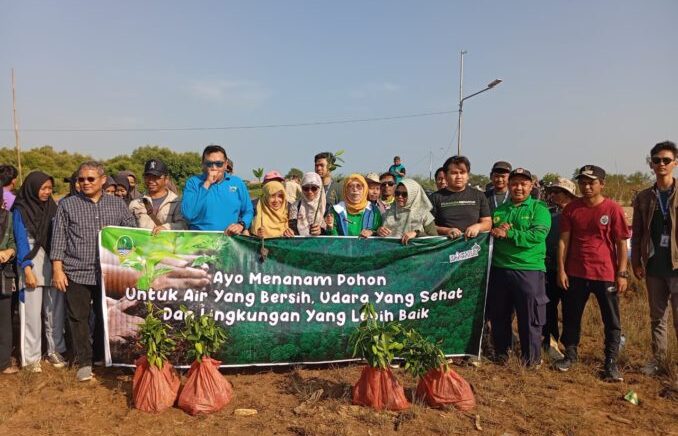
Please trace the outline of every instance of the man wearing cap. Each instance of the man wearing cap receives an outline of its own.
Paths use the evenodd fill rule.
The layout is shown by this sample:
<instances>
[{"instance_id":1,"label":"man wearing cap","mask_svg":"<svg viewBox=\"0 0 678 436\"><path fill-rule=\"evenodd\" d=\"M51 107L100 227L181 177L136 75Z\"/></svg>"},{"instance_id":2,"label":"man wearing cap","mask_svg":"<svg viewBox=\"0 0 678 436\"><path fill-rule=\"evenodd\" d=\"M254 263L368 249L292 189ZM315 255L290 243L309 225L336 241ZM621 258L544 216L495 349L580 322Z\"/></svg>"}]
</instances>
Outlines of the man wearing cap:
<instances>
[{"instance_id":1,"label":"man wearing cap","mask_svg":"<svg viewBox=\"0 0 678 436\"><path fill-rule=\"evenodd\" d=\"M237 235L250 227L253 215L252 202L246 185L239 177L226 173L227 156L225 150L220 145L209 145L204 150L202 156L203 174L190 177L187 181L183 194L181 211L188 224L189 229L196 230L214 230L223 231L228 235Z\"/></svg>"},{"instance_id":2,"label":"man wearing cap","mask_svg":"<svg viewBox=\"0 0 678 436\"><path fill-rule=\"evenodd\" d=\"M626 291L628 274L626 242L630 236L622 208L615 202L603 196L605 171L596 165L585 165L579 171L576 177L582 197L573 201L564 208L560 222L560 237L558 253L558 284L565 292L563 303L563 332L561 341L565 347L565 357L554 364L559 371L567 371L577 360L577 348L580 340L582 316L590 294L595 294L601 312L605 334L605 361L603 378L608 381L623 381L617 365L617 358L620 346L621 328L618 294Z\"/></svg>"},{"instance_id":3,"label":"man wearing cap","mask_svg":"<svg viewBox=\"0 0 678 436\"><path fill-rule=\"evenodd\" d=\"M560 331L558 323L558 306L564 297L563 290L558 286L557 279L558 264L557 257L560 231L559 226L562 210L572 201L576 198L576 186L570 179L560 178L555 182L546 188L547 199L552 206L550 210L551 216L551 227L546 240L546 294L549 300L546 309L546 323L543 328L544 348L547 352L551 361L554 362L564 357L557 346L560 338Z\"/></svg>"},{"instance_id":4,"label":"man wearing cap","mask_svg":"<svg viewBox=\"0 0 678 436\"><path fill-rule=\"evenodd\" d=\"M678 336L678 250L676 226L676 211L678 207L678 197L675 193L676 183L673 173L677 163L678 149L675 143L668 140L655 145L650 152L650 166L656 177L655 185L638 193L633 204L633 221L632 256L631 261L634 273L638 279L645 279L647 289L651 328L651 342L653 355L641 370L645 375L655 375L667 357L669 346L669 312L673 312L673 328Z\"/></svg>"},{"instance_id":5,"label":"man wearing cap","mask_svg":"<svg viewBox=\"0 0 678 436\"><path fill-rule=\"evenodd\" d=\"M364 177L368 184L368 199L374 206L378 208L381 214L384 214L388 208L385 203L381 200L381 184L379 176L377 173L371 172Z\"/></svg>"},{"instance_id":6,"label":"man wearing cap","mask_svg":"<svg viewBox=\"0 0 678 436\"><path fill-rule=\"evenodd\" d=\"M501 361L506 359L512 343L512 317L515 309L517 318L522 362L529 366L538 366L541 362L542 327L546 319L545 266L546 240L551 224L550 214L546 205L530 196L533 185L530 171L522 168L517 168L510 173L508 179L510 200L500 205L493 214L493 228L491 232L495 239L492 263L488 288L487 309L492 328L492 336L497 356Z\"/></svg>"},{"instance_id":7,"label":"man wearing cap","mask_svg":"<svg viewBox=\"0 0 678 436\"><path fill-rule=\"evenodd\" d=\"M393 165L390 166L388 172L393 175L395 179L396 185L404 178L406 174L406 170L404 166L401 162L401 158L399 156L395 156Z\"/></svg>"},{"instance_id":8,"label":"man wearing cap","mask_svg":"<svg viewBox=\"0 0 678 436\"><path fill-rule=\"evenodd\" d=\"M138 227L153 230L153 235L162 230L182 230L187 228L186 222L181 213L181 201L177 195L169 190L167 186L169 182L169 171L166 165L160 159L152 159L145 162L143 178L146 189L146 195L134 200L130 203L129 208L137 221Z\"/></svg>"},{"instance_id":9,"label":"man wearing cap","mask_svg":"<svg viewBox=\"0 0 678 436\"><path fill-rule=\"evenodd\" d=\"M508 176L512 169L511 163L504 161L499 161L494 163L490 175L490 179L492 183L492 188L486 191L486 197L488 198L491 214L502 204L509 200L508 183Z\"/></svg>"}]
</instances>

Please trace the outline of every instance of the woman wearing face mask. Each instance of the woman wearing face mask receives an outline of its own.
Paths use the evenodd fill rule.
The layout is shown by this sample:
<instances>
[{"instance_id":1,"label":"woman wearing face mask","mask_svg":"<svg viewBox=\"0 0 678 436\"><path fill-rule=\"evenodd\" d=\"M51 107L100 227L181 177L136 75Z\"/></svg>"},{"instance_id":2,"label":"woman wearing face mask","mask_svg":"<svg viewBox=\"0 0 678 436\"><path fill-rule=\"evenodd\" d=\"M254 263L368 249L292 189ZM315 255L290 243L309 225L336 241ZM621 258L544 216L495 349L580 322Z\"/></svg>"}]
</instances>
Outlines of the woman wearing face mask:
<instances>
[{"instance_id":1,"label":"woman wearing face mask","mask_svg":"<svg viewBox=\"0 0 678 436\"><path fill-rule=\"evenodd\" d=\"M65 361L61 354L66 350L64 335L65 311L64 294L51 286L52 269L49 257L51 234L51 223L56 213L57 207L52 197L54 181L52 177L36 170L26 177L13 207L13 227L17 248L17 264L20 275L19 288L23 294L20 298L20 343L22 367L31 372L41 372L40 362L42 355L42 347L41 340L44 326L44 335L47 340L47 361L57 368L65 367ZM42 317L44 313L44 324Z\"/></svg>"},{"instance_id":2,"label":"woman wearing face mask","mask_svg":"<svg viewBox=\"0 0 678 436\"><path fill-rule=\"evenodd\" d=\"M325 215L326 203L322 180L318 174L314 172L309 172L304 174L301 184L302 195L299 200L289 206L289 225L295 234L303 236L317 236L325 233L326 228Z\"/></svg>"},{"instance_id":3,"label":"woman wearing face mask","mask_svg":"<svg viewBox=\"0 0 678 436\"><path fill-rule=\"evenodd\" d=\"M407 244L409 240L416 237L428 235L433 236L437 235L434 216L431 213L432 205L419 184L415 180L404 178L397 186L395 192L395 199L394 206L387 210L383 218L384 222L377 232L379 236L386 237L400 237L403 244Z\"/></svg>"},{"instance_id":4,"label":"woman wearing face mask","mask_svg":"<svg viewBox=\"0 0 678 436\"><path fill-rule=\"evenodd\" d=\"M345 179L343 187L343 196L344 200L333 206L331 213L327 215L326 220L329 235L348 236L358 236L364 238L371 237L382 224L382 218L380 212L372 203L368 201L368 185L364 177L359 174L353 174Z\"/></svg>"},{"instance_id":5,"label":"woman wearing face mask","mask_svg":"<svg viewBox=\"0 0 678 436\"><path fill-rule=\"evenodd\" d=\"M288 215L288 205L286 198L284 185L278 181L270 181L263 186L262 196L257 205L256 215L252 222L250 230L252 235L262 238L281 237L290 237L294 236L294 232L289 228Z\"/></svg>"}]
</instances>

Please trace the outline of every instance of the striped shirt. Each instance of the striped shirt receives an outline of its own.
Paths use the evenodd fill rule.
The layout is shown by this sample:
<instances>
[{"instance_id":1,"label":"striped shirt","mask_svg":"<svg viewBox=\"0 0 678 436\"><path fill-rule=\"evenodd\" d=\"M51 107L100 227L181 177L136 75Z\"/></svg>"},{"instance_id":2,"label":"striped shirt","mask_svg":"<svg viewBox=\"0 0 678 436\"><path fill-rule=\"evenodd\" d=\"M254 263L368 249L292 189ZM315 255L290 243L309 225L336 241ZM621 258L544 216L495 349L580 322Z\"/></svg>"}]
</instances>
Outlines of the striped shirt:
<instances>
[{"instance_id":1,"label":"striped shirt","mask_svg":"<svg viewBox=\"0 0 678 436\"><path fill-rule=\"evenodd\" d=\"M136 227L135 219L122 199L114 196L103 194L96 203L83 195L76 195L70 196L60 201L54 221L51 245L50 259L63 261L63 267L68 279L76 283L87 285L95 285L99 283L100 271L98 249L98 232L106 226L119 226Z\"/></svg>"}]
</instances>

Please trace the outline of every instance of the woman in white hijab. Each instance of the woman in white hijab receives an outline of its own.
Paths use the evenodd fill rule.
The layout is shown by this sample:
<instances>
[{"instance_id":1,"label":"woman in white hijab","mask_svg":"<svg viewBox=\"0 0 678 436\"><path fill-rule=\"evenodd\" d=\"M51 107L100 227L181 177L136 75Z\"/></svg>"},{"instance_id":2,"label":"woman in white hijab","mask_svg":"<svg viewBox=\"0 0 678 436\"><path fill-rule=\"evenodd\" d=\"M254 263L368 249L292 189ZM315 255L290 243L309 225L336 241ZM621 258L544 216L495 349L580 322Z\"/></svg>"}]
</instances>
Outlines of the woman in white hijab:
<instances>
[{"instance_id":1,"label":"woman in white hijab","mask_svg":"<svg viewBox=\"0 0 678 436\"><path fill-rule=\"evenodd\" d=\"M289 225L295 234L302 236L318 236L325 233L326 225L324 218L326 206L326 200L322 180L318 174L314 172L308 172L304 174L301 184L302 194L296 202L290 204L288 213L289 221Z\"/></svg>"},{"instance_id":2,"label":"woman in white hijab","mask_svg":"<svg viewBox=\"0 0 678 436\"><path fill-rule=\"evenodd\" d=\"M400 181L395 190L395 200L393 205L387 210L383 216L383 224L377 231L378 235L384 237L397 237L401 238L402 243L406 245L411 238L423 236L433 236L437 235L434 217L431 213L432 205L419 184L412 179L406 178Z\"/></svg>"}]
</instances>

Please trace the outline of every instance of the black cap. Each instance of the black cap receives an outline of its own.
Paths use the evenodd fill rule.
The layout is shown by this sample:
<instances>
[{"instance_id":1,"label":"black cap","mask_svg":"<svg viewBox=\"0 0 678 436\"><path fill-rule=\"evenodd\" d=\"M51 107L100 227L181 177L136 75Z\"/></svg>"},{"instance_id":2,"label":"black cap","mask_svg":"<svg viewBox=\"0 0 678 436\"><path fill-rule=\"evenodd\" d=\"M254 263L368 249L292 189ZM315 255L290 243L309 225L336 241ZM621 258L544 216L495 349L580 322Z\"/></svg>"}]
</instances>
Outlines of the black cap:
<instances>
[{"instance_id":1,"label":"black cap","mask_svg":"<svg viewBox=\"0 0 678 436\"><path fill-rule=\"evenodd\" d=\"M522 168L517 168L513 170L512 170L509 175L509 179L519 176L527 178L531 180L532 180L532 175L530 171L526 169Z\"/></svg>"},{"instance_id":2,"label":"black cap","mask_svg":"<svg viewBox=\"0 0 678 436\"><path fill-rule=\"evenodd\" d=\"M166 175L169 173L167 166L160 160L156 159L151 159L146 162L144 168L143 175L149 174L157 176L161 176Z\"/></svg>"},{"instance_id":3,"label":"black cap","mask_svg":"<svg viewBox=\"0 0 678 436\"><path fill-rule=\"evenodd\" d=\"M606 174L605 170L600 167L593 165L585 165L580 169L575 177L577 179L584 177L594 180L599 180L604 181Z\"/></svg>"},{"instance_id":4,"label":"black cap","mask_svg":"<svg viewBox=\"0 0 678 436\"><path fill-rule=\"evenodd\" d=\"M491 168L491 173L497 172L502 173L510 173L512 170L512 166L509 162L503 161L498 161L493 164L492 170Z\"/></svg>"}]
</instances>

